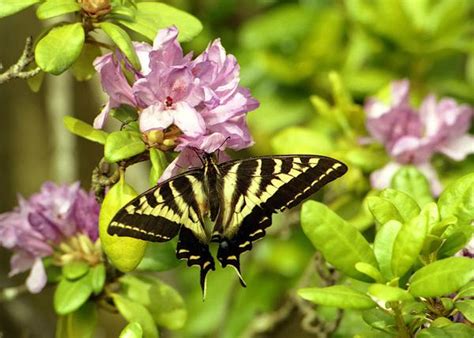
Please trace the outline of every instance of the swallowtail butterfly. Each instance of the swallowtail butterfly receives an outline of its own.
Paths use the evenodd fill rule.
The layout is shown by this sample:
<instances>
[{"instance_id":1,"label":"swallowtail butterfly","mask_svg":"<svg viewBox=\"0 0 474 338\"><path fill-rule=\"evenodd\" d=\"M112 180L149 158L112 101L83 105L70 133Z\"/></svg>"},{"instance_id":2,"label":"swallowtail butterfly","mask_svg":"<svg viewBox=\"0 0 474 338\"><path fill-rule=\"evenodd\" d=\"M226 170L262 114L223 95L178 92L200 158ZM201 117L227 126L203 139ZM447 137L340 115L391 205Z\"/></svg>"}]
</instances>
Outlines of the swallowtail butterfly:
<instances>
[{"instance_id":1,"label":"swallowtail butterfly","mask_svg":"<svg viewBox=\"0 0 474 338\"><path fill-rule=\"evenodd\" d=\"M346 165L329 157L310 155L290 155L259 157L225 162L217 164L213 154L204 154L203 167L190 170L169 179L141 194L119 210L112 220L108 228L108 233L112 235L127 236L149 241L160 242L168 241L179 234L176 254L179 259L186 259L188 266L196 265L200 267L200 284L205 296L206 276L210 270L215 270L214 260L209 250L209 242L218 242L217 258L223 267L229 265L235 268L242 285L246 286L240 271L240 254L252 249L252 243L265 235L265 229L271 225L272 214L294 207L325 185L343 175L347 170ZM212 232L206 230L205 221L207 217L215 224Z\"/></svg>"}]
</instances>

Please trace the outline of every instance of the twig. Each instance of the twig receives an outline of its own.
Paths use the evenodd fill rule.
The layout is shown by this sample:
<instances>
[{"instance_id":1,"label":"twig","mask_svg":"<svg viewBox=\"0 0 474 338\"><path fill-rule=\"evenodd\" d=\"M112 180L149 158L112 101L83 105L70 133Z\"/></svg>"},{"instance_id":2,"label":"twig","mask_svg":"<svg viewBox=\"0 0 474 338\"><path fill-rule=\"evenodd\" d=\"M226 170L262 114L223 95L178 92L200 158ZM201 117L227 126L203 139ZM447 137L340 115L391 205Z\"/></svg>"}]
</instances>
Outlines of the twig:
<instances>
[{"instance_id":1,"label":"twig","mask_svg":"<svg viewBox=\"0 0 474 338\"><path fill-rule=\"evenodd\" d=\"M27 37L24 49L22 54L17 62L13 65L5 72L0 74L0 84L4 83L10 80L15 78L26 79L30 78L38 74L42 70L38 67L30 70L24 70L30 63L34 61L33 45L33 41L32 37ZM4 68L0 63L0 71Z\"/></svg>"}]
</instances>

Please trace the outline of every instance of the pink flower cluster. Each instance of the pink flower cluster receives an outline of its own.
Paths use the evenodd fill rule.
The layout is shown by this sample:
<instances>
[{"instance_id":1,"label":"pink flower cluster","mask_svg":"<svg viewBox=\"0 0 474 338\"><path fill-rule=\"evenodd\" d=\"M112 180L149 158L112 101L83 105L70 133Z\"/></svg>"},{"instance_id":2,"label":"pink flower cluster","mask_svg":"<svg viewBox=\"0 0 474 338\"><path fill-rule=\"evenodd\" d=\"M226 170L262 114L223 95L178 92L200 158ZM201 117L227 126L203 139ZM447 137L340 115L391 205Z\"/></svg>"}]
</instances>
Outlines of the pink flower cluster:
<instances>
[{"instance_id":1,"label":"pink flower cluster","mask_svg":"<svg viewBox=\"0 0 474 338\"><path fill-rule=\"evenodd\" d=\"M251 96L249 91L239 85L239 66L234 56L227 54L218 39L209 44L206 50L193 60L191 54L184 55L181 47L177 39L178 31L175 26L159 31L152 47L145 43L134 43L141 66L141 71L134 70L119 52L102 56L95 61L95 66L101 78L103 89L109 96L109 102L94 122L94 128L102 128L110 110L124 104L136 108L139 114L139 125L141 132L145 133L156 130L165 130L172 126L179 127L180 135L175 150L183 152L175 163L186 164L191 153L190 148L196 148L209 153L229 147L236 150L248 147L253 143L245 119L248 112L258 107L258 102ZM127 72L134 75L132 81L124 75L124 65Z\"/></svg>"},{"instance_id":2,"label":"pink flower cluster","mask_svg":"<svg viewBox=\"0 0 474 338\"><path fill-rule=\"evenodd\" d=\"M0 214L0 245L15 252L11 260L11 276L31 269L27 282L28 289L34 293L41 291L47 281L45 269L41 259L52 255L56 246L66 239L79 234L84 234L94 242L98 239L98 217L100 208L93 195L81 190L79 184L57 186L53 183L48 182L43 184L40 192L33 195L28 201L19 197L19 206L11 212Z\"/></svg>"},{"instance_id":3,"label":"pink flower cluster","mask_svg":"<svg viewBox=\"0 0 474 338\"><path fill-rule=\"evenodd\" d=\"M409 102L410 81L402 80L391 83L391 102L387 104L375 98L370 98L365 105L365 110L367 115L366 126L372 137L383 144L393 160L383 168L372 173L371 179L373 188L382 189L388 187L392 177L401 165L410 164L417 166L431 182L432 192L436 195L440 193L442 188L435 171L429 162L435 153L441 153L457 161L464 159L468 154L474 153L474 136L468 133L474 112L470 106L463 104L458 104L453 98L443 98L437 101L435 95L427 95L417 110Z\"/></svg>"}]
</instances>

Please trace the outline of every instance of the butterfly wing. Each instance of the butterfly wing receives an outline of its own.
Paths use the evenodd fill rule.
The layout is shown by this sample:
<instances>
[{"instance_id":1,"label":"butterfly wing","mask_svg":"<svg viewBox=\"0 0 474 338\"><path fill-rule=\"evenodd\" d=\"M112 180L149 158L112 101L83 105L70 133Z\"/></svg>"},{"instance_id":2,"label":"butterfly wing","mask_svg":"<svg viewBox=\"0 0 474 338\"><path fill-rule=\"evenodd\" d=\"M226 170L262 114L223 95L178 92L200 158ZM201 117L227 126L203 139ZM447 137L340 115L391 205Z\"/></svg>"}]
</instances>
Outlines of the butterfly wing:
<instances>
[{"instance_id":1,"label":"butterfly wing","mask_svg":"<svg viewBox=\"0 0 474 338\"><path fill-rule=\"evenodd\" d=\"M341 176L347 171L347 167L342 163L329 157L304 155L286 155L282 156L260 157L236 161L226 162L220 165L222 199L220 211L216 221L212 241L220 242L217 257L223 267L230 265L235 268L243 285L245 286L240 273L240 254L252 248L252 242L263 237L265 233L265 229L271 225L272 214L294 207L317 191L323 186Z\"/></svg>"},{"instance_id":2,"label":"butterfly wing","mask_svg":"<svg viewBox=\"0 0 474 338\"><path fill-rule=\"evenodd\" d=\"M186 172L163 182L135 198L117 212L108 227L109 234L136 238L149 241L162 242L167 241L179 234L176 254L178 258L187 260L187 266L198 265L201 269L201 286L204 293L206 276L209 271L215 269L214 261L210 253L208 244L209 240L204 228L204 217L207 212L208 204L203 185L203 171L199 169Z\"/></svg>"}]
</instances>

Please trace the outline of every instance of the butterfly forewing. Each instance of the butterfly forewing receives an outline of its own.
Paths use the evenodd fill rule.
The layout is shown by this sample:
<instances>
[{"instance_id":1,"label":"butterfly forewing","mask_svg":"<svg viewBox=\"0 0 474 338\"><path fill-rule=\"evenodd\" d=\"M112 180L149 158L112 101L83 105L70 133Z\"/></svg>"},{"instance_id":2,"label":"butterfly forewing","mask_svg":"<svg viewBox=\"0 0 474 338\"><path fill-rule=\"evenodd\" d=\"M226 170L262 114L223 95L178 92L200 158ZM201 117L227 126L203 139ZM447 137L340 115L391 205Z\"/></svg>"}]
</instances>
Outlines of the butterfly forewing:
<instances>
[{"instance_id":1,"label":"butterfly forewing","mask_svg":"<svg viewBox=\"0 0 474 338\"><path fill-rule=\"evenodd\" d=\"M179 233L176 255L180 259L186 259L188 266L197 265L201 267L201 284L204 290L206 273L214 268L214 261L210 253L208 244L209 240L204 228L204 218L207 212L207 199L204 192L203 181L203 170L199 169L188 172L161 183L137 197L125 206L115 215L108 228L108 233L112 235L127 236L145 240L161 242L170 240Z\"/></svg>"},{"instance_id":2,"label":"butterfly forewing","mask_svg":"<svg viewBox=\"0 0 474 338\"><path fill-rule=\"evenodd\" d=\"M265 236L265 228L271 225L272 214L295 206L331 181L341 176L347 171L347 167L337 160L321 156L278 156L254 158L241 161L234 161L221 164L219 168L221 173L223 204L217 219L213 234L213 240L220 243L217 257L223 266L230 265L236 269L240 277L240 269L239 254L252 249L252 242Z\"/></svg>"}]
</instances>

